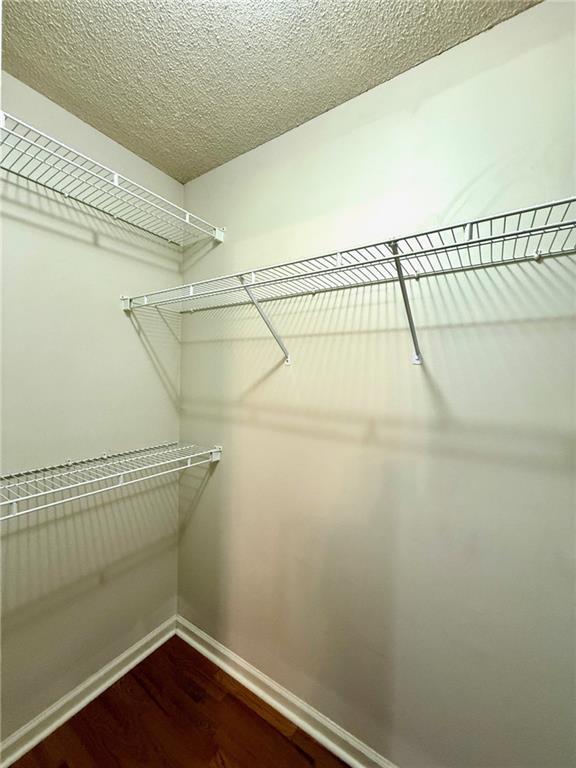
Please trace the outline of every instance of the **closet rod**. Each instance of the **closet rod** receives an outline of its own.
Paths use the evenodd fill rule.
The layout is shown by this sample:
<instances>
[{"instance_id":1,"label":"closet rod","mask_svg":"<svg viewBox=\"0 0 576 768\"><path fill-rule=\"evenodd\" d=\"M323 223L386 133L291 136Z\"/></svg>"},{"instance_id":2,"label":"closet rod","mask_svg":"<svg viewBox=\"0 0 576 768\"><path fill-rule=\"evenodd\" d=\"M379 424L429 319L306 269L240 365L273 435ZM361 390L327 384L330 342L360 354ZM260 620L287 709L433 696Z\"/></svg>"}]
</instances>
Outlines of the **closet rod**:
<instances>
[{"instance_id":1,"label":"closet rod","mask_svg":"<svg viewBox=\"0 0 576 768\"><path fill-rule=\"evenodd\" d=\"M192 444L167 443L160 445L106 456L36 469L0 477L0 522L73 501L89 497L175 472L183 471L191 467L220 461L222 449L219 445L207 448Z\"/></svg>"}]
</instances>

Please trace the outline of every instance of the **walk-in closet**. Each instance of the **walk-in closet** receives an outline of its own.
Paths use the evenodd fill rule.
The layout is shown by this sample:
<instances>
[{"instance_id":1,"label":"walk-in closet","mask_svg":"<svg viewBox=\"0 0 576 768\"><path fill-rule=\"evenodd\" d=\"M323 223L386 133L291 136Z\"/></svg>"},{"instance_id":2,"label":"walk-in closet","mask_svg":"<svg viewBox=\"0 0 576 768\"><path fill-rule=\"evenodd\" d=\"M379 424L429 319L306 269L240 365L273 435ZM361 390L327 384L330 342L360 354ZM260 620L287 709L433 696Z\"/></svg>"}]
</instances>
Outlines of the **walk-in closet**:
<instances>
[{"instance_id":1,"label":"walk-in closet","mask_svg":"<svg viewBox=\"0 0 576 768\"><path fill-rule=\"evenodd\" d=\"M2 11L0 332L1 768L576 768L576 3L567 0L4 0Z\"/></svg>"}]
</instances>

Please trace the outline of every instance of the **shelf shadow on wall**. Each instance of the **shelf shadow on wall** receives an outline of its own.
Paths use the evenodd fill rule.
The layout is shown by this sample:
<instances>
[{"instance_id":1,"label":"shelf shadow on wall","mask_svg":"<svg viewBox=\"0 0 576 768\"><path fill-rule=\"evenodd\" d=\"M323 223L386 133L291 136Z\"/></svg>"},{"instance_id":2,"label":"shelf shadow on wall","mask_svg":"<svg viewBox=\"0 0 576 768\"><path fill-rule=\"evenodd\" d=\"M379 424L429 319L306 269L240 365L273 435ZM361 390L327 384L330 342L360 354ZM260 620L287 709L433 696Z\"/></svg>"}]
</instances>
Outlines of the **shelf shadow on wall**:
<instances>
[{"instance_id":1,"label":"shelf shadow on wall","mask_svg":"<svg viewBox=\"0 0 576 768\"><path fill-rule=\"evenodd\" d=\"M411 284L413 305L425 359L424 367L410 366L410 340L396 286L386 285L296 298L267 304L295 360L290 368L271 362L278 353L273 341L263 331L249 306L196 312L186 321L191 335L197 322L197 334L183 344L185 364L182 415L191 423L199 420L214 424L240 424L258 430L292 433L315 438L426 452L432 439L437 452L463 459L467 457L496 463L507 461L565 469L573 459L574 431L561 425L553 429L512 419L513 410L500 412L498 421L491 423L477 410L483 396L482 377L498 376L511 381L512 368L519 366L542 330L569 326L576 318L572 285L576 274L574 258L565 257L552 265L524 265L521 279L518 266L500 268L498 277L492 272L430 278L424 286ZM216 386L204 390L193 378L186 379L186 370L198 370L207 357L224 361L220 369L225 396L215 397ZM502 389L501 395L519 400L525 392ZM462 381L461 391L449 393L451 379ZM417 410L401 390L402 385L418 403ZM227 387L227 369L233 382ZM554 361L549 349L543 353Z\"/></svg>"},{"instance_id":2,"label":"shelf shadow on wall","mask_svg":"<svg viewBox=\"0 0 576 768\"><path fill-rule=\"evenodd\" d=\"M348 412L263 406L258 406L222 401L197 399L183 409L184 418L214 425L215 430L220 425L232 424L263 432L292 434L315 439L362 445L369 447L417 453L429 453L432 438L436 453L459 461L479 460L499 465L504 461L529 467L554 469L564 471L573 465L576 440L574 433L569 430L550 431L537 429L519 428L512 424L507 427L496 425L478 425L473 422L451 421L446 417L434 425L423 421L410 423L401 419L380 418L358 412ZM470 444L463 443L468 437Z\"/></svg>"},{"instance_id":3,"label":"shelf shadow on wall","mask_svg":"<svg viewBox=\"0 0 576 768\"><path fill-rule=\"evenodd\" d=\"M182 254L179 248L154 235L79 202L34 182L0 170L0 181L2 192L2 216L19 220L48 232L56 233L83 243L88 243L112 253L147 263L157 264L160 260L179 269L182 259Z\"/></svg>"},{"instance_id":4,"label":"shelf shadow on wall","mask_svg":"<svg viewBox=\"0 0 576 768\"><path fill-rule=\"evenodd\" d=\"M161 308L155 308L151 310L133 310L127 314L139 339L176 411L180 410L180 368L182 328L181 316L177 313Z\"/></svg>"},{"instance_id":5,"label":"shelf shadow on wall","mask_svg":"<svg viewBox=\"0 0 576 768\"><path fill-rule=\"evenodd\" d=\"M185 273L189 269L200 264L205 259L211 255L213 250L221 244L209 238L203 238L186 246L183 251L182 258L182 272Z\"/></svg>"},{"instance_id":6,"label":"shelf shadow on wall","mask_svg":"<svg viewBox=\"0 0 576 768\"><path fill-rule=\"evenodd\" d=\"M89 499L77 500L2 523L2 594L3 692L6 716L5 733L11 732L27 722L98 669L123 650L121 644L139 639L143 617L148 617L148 631L175 611L179 481L159 477L129 488L117 489ZM207 468L196 467L186 481L188 492L199 499L210 473ZM69 653L61 654L62 645L69 647Z\"/></svg>"},{"instance_id":7,"label":"shelf shadow on wall","mask_svg":"<svg viewBox=\"0 0 576 768\"><path fill-rule=\"evenodd\" d=\"M565 599L567 578L551 565L565 551L571 513L566 503L575 452L573 418L566 418L575 367L564 343L574 329L576 270L573 258L410 282L409 291L425 361L422 367L410 365L410 340L398 287L387 285L303 297L265 304L294 358L291 367L279 364L281 354L250 306L193 313L183 325L183 432L211 434L226 447L221 472L202 499L182 539L180 587L184 615L277 680L297 680L297 695L313 702L324 693L338 722L373 723L373 732L357 735L391 753L382 725L409 710L418 722L437 722L429 704L448 679L456 681L453 695L442 701L438 718L449 712L458 723L458 706L482 687L491 694L501 692L502 669L520 670L505 681L507 695L524 691L538 664L547 673L551 664L542 651L542 631L533 632L532 617L551 635L562 637L563 617L548 608L551 593L556 607ZM538 589L536 573L550 590L534 596L526 584ZM483 703L477 697L470 707L482 716ZM565 663L559 652L555 675Z\"/></svg>"},{"instance_id":8,"label":"shelf shadow on wall","mask_svg":"<svg viewBox=\"0 0 576 768\"><path fill-rule=\"evenodd\" d=\"M138 486L105 492L102 496L68 502L63 501L60 506L32 513L3 523L2 537L3 553L3 618L5 631L47 611L51 611L82 595L84 591L96 588L146 559L147 553L164 550L167 545L174 544L176 536L175 513L178 492L176 481L145 480Z\"/></svg>"},{"instance_id":9,"label":"shelf shadow on wall","mask_svg":"<svg viewBox=\"0 0 576 768\"><path fill-rule=\"evenodd\" d=\"M208 484L217 467L217 463L211 463L206 468L193 467L186 471L183 475L181 479L179 491L179 503L178 530L179 538L190 524L206 490Z\"/></svg>"}]
</instances>

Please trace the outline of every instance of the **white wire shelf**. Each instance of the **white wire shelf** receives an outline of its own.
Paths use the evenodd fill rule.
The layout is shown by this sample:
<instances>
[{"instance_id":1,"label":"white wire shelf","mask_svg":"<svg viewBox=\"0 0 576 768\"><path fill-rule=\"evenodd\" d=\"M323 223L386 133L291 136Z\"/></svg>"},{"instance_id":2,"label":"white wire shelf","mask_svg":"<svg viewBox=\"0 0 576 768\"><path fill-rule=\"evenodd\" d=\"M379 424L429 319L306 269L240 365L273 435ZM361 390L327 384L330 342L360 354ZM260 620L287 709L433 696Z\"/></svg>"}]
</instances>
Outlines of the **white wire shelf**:
<instances>
[{"instance_id":1,"label":"white wire shelf","mask_svg":"<svg viewBox=\"0 0 576 768\"><path fill-rule=\"evenodd\" d=\"M122 306L125 311L163 307L179 313L185 313L254 303L282 350L288 363L289 355L261 305L265 302L298 296L399 281L415 349L415 362L422 362L405 285L405 281L527 262L573 254L576 250L576 196L562 200L495 215L464 223L320 256L229 275L122 299Z\"/></svg>"},{"instance_id":2,"label":"white wire shelf","mask_svg":"<svg viewBox=\"0 0 576 768\"><path fill-rule=\"evenodd\" d=\"M9 520L44 509L125 487L139 482L185 470L191 467L219 461L222 450L219 445L208 448L196 445L181 445L177 443L169 443L142 449L134 450L103 457L72 462L0 477L0 521Z\"/></svg>"},{"instance_id":3,"label":"white wire shelf","mask_svg":"<svg viewBox=\"0 0 576 768\"><path fill-rule=\"evenodd\" d=\"M183 247L202 237L209 237L220 243L224 236L223 229L211 224L44 133L8 113L1 113L1 144L0 167L6 171L60 193L66 197L109 215L113 218Z\"/></svg>"}]
</instances>

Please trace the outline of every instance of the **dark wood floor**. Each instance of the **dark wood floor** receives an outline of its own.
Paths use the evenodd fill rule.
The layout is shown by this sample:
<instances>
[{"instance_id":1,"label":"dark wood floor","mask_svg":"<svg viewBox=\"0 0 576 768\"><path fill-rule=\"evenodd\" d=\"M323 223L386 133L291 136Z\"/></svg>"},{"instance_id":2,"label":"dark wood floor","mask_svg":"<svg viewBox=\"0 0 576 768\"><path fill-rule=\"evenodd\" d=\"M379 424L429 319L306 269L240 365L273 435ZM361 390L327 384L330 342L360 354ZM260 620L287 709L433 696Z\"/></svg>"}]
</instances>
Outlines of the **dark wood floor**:
<instances>
[{"instance_id":1,"label":"dark wood floor","mask_svg":"<svg viewBox=\"0 0 576 768\"><path fill-rule=\"evenodd\" d=\"M15 764L13 768L134 768L144 766L175 768L346 768L345 764L333 756L290 722L178 638L172 638Z\"/></svg>"}]
</instances>

